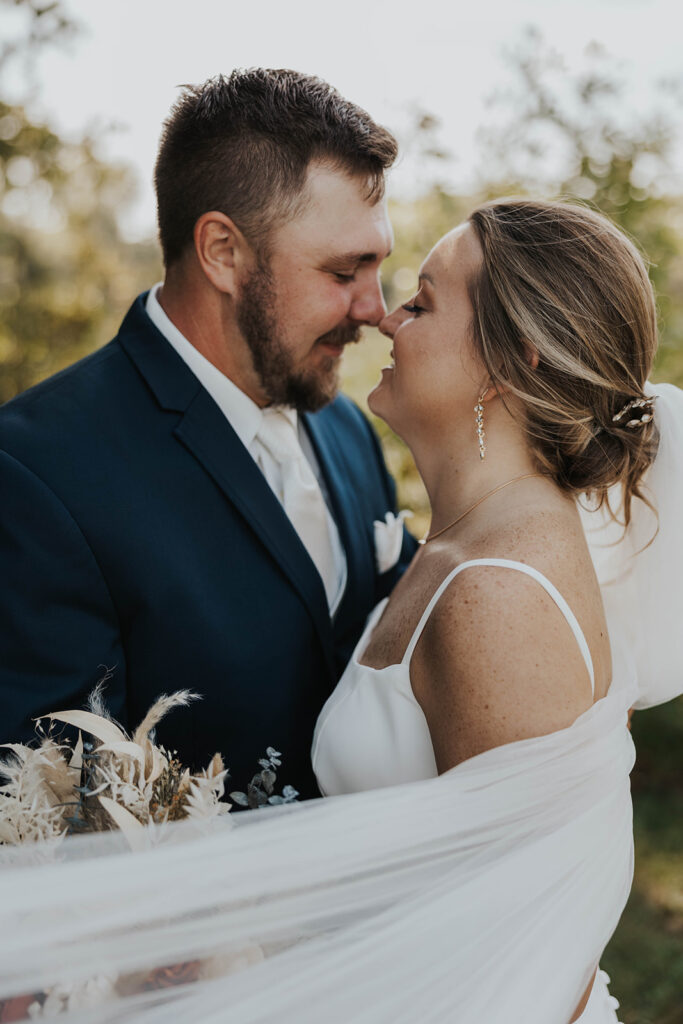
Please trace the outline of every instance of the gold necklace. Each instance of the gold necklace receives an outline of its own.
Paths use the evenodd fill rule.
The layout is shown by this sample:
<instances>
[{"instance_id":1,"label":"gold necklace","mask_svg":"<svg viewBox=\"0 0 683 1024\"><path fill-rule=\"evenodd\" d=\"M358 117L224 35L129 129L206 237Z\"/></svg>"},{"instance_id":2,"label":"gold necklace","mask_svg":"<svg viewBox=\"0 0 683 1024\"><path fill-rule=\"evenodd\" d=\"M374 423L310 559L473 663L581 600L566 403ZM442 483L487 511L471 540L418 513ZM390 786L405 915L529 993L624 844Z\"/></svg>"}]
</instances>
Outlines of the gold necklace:
<instances>
[{"instance_id":1,"label":"gold necklace","mask_svg":"<svg viewBox=\"0 0 683 1024\"><path fill-rule=\"evenodd\" d=\"M513 478L499 485L479 498L473 505L451 522L435 533L429 534L418 542L424 545L442 534L458 523L483 502L490 497L504 488L514 483L527 478L536 477L541 477L545 475L540 473L528 473Z\"/></svg>"}]
</instances>

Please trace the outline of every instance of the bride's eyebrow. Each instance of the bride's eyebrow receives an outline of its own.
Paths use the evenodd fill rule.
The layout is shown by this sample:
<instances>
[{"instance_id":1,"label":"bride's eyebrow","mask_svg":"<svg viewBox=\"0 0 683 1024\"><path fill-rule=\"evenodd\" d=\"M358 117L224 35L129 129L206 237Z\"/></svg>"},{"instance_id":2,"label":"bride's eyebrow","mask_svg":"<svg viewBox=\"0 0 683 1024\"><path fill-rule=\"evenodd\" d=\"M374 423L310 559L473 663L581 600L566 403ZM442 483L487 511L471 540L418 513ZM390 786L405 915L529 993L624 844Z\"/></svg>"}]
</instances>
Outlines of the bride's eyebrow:
<instances>
[{"instance_id":1,"label":"bride's eyebrow","mask_svg":"<svg viewBox=\"0 0 683 1024\"><path fill-rule=\"evenodd\" d=\"M432 277L429 273L425 272L421 272L418 276L418 280L420 283L424 281L428 282L434 288L434 281Z\"/></svg>"}]
</instances>

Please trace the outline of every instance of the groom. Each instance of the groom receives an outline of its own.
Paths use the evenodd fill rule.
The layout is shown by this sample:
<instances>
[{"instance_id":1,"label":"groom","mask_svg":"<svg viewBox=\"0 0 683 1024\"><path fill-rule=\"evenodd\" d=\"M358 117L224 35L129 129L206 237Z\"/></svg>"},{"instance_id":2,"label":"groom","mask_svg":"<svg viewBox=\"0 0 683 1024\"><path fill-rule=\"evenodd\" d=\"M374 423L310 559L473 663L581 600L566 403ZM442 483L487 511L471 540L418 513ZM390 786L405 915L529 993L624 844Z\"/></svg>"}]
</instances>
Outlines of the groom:
<instances>
[{"instance_id":1,"label":"groom","mask_svg":"<svg viewBox=\"0 0 683 1024\"><path fill-rule=\"evenodd\" d=\"M114 717L133 728L159 693L188 687L204 696L190 708L174 711L159 729L159 740L188 764L202 767L217 749L225 755L232 788L244 788L269 744L283 752L282 779L306 797L318 794L308 761L315 719L341 673L373 605L391 589L415 549L410 536L398 537L396 564L377 566L373 525L395 507L395 494L372 429L353 403L336 394L342 350L384 314L378 270L392 243L384 201L384 173L397 156L394 138L320 79L292 72L255 69L186 88L164 126L155 175L165 281L136 300L109 345L0 408L0 741L19 741L33 734L32 717L82 705L94 685L106 675L105 698Z\"/></svg>"}]
</instances>

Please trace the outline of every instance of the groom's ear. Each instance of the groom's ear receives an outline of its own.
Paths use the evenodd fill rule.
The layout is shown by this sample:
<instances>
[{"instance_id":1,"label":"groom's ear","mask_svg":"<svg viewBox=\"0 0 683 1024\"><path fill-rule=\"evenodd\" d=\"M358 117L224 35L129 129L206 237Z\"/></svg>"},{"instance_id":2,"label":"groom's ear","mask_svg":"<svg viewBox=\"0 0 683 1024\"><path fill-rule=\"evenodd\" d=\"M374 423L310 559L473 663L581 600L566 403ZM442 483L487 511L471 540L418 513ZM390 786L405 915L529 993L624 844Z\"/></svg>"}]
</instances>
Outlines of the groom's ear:
<instances>
[{"instance_id":1,"label":"groom's ear","mask_svg":"<svg viewBox=\"0 0 683 1024\"><path fill-rule=\"evenodd\" d=\"M229 216L217 211L210 211L203 214L197 221L194 227L194 246L201 268L208 279L217 290L228 295L235 295L238 282L242 279L249 264L253 259L252 251L245 237Z\"/></svg>"}]
</instances>

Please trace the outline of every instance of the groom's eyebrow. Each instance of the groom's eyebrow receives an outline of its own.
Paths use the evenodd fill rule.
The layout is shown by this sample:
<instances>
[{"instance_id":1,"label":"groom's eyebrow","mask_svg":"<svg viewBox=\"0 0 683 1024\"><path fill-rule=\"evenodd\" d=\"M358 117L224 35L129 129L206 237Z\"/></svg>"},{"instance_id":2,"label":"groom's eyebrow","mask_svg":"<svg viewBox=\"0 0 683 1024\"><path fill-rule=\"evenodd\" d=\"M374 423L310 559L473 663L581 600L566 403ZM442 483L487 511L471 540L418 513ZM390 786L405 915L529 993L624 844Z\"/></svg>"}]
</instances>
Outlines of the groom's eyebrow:
<instances>
[{"instance_id":1,"label":"groom's eyebrow","mask_svg":"<svg viewBox=\"0 0 683 1024\"><path fill-rule=\"evenodd\" d=\"M380 261L386 258L391 254L391 250L384 255L372 252L362 252L358 251L335 255L330 257L327 262L332 267L346 267L366 263L372 263Z\"/></svg>"}]
</instances>

